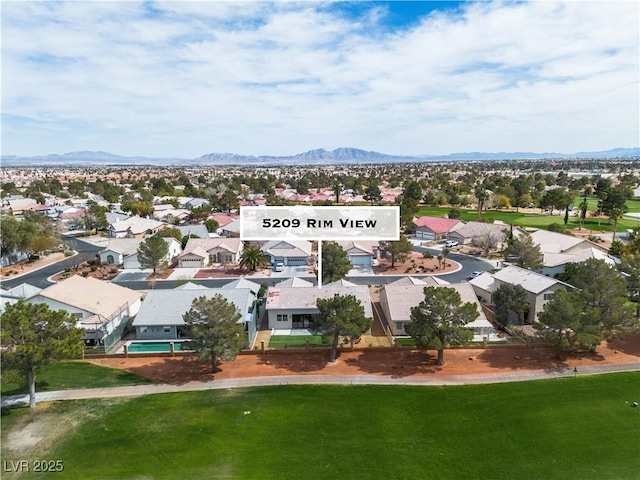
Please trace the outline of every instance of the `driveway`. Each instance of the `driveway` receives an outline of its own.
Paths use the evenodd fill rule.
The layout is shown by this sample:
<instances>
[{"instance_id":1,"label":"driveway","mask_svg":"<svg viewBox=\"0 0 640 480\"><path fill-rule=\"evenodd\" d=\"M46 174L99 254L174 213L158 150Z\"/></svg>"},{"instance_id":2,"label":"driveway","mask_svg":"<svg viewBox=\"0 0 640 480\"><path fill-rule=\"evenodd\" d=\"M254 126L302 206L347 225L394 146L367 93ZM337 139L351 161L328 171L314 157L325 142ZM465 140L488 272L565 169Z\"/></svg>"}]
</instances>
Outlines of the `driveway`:
<instances>
[{"instance_id":1,"label":"driveway","mask_svg":"<svg viewBox=\"0 0 640 480\"><path fill-rule=\"evenodd\" d=\"M189 280L194 279L200 268L176 268L169 276L167 279L170 280Z\"/></svg>"},{"instance_id":2,"label":"driveway","mask_svg":"<svg viewBox=\"0 0 640 480\"><path fill-rule=\"evenodd\" d=\"M305 265L301 266L285 266L283 272L277 272L274 270L271 271L271 278L280 278L284 277L286 278L295 276L300 277L309 276L308 271L308 267Z\"/></svg>"},{"instance_id":3,"label":"driveway","mask_svg":"<svg viewBox=\"0 0 640 480\"><path fill-rule=\"evenodd\" d=\"M359 276L374 275L373 269L371 265L353 265L351 269L348 273L347 276Z\"/></svg>"},{"instance_id":4,"label":"driveway","mask_svg":"<svg viewBox=\"0 0 640 480\"><path fill-rule=\"evenodd\" d=\"M112 282L117 282L140 281L145 281L150 274L152 273L152 269L144 269L146 270L138 269L127 269L112 279Z\"/></svg>"}]
</instances>

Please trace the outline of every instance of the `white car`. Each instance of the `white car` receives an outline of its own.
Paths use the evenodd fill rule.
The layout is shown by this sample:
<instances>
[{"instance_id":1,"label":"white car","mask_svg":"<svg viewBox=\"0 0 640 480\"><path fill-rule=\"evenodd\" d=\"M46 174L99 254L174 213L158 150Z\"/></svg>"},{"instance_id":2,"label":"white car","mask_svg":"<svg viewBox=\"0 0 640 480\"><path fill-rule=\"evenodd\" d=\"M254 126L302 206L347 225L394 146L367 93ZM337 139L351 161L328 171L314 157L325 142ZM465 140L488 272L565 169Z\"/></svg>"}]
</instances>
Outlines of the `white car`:
<instances>
[{"instance_id":1,"label":"white car","mask_svg":"<svg viewBox=\"0 0 640 480\"><path fill-rule=\"evenodd\" d=\"M483 274L485 272L479 271L473 271L469 276L468 278L471 279L473 279Z\"/></svg>"},{"instance_id":2,"label":"white car","mask_svg":"<svg viewBox=\"0 0 640 480\"><path fill-rule=\"evenodd\" d=\"M279 262L275 264L274 269L275 272L283 272L284 270L284 264L281 262Z\"/></svg>"},{"instance_id":3,"label":"white car","mask_svg":"<svg viewBox=\"0 0 640 480\"><path fill-rule=\"evenodd\" d=\"M454 240L446 240L444 243L444 247L451 248L459 245L459 242Z\"/></svg>"}]
</instances>

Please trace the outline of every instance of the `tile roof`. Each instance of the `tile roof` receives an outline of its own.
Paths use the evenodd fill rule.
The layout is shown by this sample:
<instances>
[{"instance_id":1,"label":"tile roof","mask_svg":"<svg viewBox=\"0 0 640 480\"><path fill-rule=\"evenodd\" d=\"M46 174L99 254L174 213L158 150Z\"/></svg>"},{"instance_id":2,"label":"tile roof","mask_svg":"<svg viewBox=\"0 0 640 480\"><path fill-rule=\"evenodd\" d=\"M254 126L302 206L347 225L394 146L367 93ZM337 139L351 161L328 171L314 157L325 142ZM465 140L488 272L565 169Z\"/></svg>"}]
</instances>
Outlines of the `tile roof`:
<instances>
[{"instance_id":1,"label":"tile roof","mask_svg":"<svg viewBox=\"0 0 640 480\"><path fill-rule=\"evenodd\" d=\"M413 219L413 225L416 227L423 227L427 228L435 233L444 233L448 232L458 225L463 224L462 220L439 217L424 216Z\"/></svg>"},{"instance_id":2,"label":"tile roof","mask_svg":"<svg viewBox=\"0 0 640 480\"><path fill-rule=\"evenodd\" d=\"M142 297L142 293L112 283L103 281L90 277L83 277L79 275L75 275L43 290L31 300L43 297L57 301L106 318L115 312L126 303L133 304Z\"/></svg>"},{"instance_id":3,"label":"tile roof","mask_svg":"<svg viewBox=\"0 0 640 480\"><path fill-rule=\"evenodd\" d=\"M288 288L274 287L270 287L267 292L266 310L304 309L311 310L316 309L316 301L320 298L330 298L337 294L340 295L353 295L360 301L364 308L366 317L372 317L373 315L369 291L367 286L325 286L321 288L315 287Z\"/></svg>"},{"instance_id":4,"label":"tile roof","mask_svg":"<svg viewBox=\"0 0 640 480\"><path fill-rule=\"evenodd\" d=\"M149 290L134 321L132 326L155 326L184 325L183 315L190 310L194 299L201 297L211 298L216 295L220 295L237 307L242 316L241 323L245 320L255 298L249 289L172 289L170 290Z\"/></svg>"},{"instance_id":5,"label":"tile roof","mask_svg":"<svg viewBox=\"0 0 640 480\"><path fill-rule=\"evenodd\" d=\"M406 321L410 320L411 314L411 308L416 306L425 299L424 289L425 285L394 285L388 284L383 287L381 294L386 296L389 312L391 316L390 321ZM488 322L481 306L478 301L472 286L467 283L456 283L458 284L440 285L434 285L439 288L453 288L459 293L463 303L469 302L475 304L480 315L475 321L481 320L481 323Z\"/></svg>"},{"instance_id":6,"label":"tile roof","mask_svg":"<svg viewBox=\"0 0 640 480\"><path fill-rule=\"evenodd\" d=\"M558 280L535 272L512 265L505 268L493 274L494 279L513 285L521 285L525 290L534 294L538 294L560 283L573 289L574 287Z\"/></svg>"},{"instance_id":7,"label":"tile roof","mask_svg":"<svg viewBox=\"0 0 640 480\"><path fill-rule=\"evenodd\" d=\"M542 253L561 253L581 243L586 242L586 240L581 238L550 231L546 230L538 230L530 234L530 235L534 243L540 246Z\"/></svg>"},{"instance_id":8,"label":"tile roof","mask_svg":"<svg viewBox=\"0 0 640 480\"><path fill-rule=\"evenodd\" d=\"M191 238L188 240L184 250L180 256L181 257L190 253L198 254L204 258L209 254L203 256L202 251L207 252L217 248L225 250L231 253L237 253L240 247L242 241L238 238L232 238L220 237L218 238Z\"/></svg>"}]
</instances>

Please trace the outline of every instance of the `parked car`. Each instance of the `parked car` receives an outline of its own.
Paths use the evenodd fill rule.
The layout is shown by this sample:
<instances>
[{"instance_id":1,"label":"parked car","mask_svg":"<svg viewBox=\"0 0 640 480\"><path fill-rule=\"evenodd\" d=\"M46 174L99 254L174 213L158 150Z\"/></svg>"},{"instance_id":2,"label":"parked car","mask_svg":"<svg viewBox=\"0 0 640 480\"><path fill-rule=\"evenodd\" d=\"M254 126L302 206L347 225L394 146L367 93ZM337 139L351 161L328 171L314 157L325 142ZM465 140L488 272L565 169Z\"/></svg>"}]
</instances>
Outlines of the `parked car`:
<instances>
[{"instance_id":1,"label":"parked car","mask_svg":"<svg viewBox=\"0 0 640 480\"><path fill-rule=\"evenodd\" d=\"M451 248L459 245L459 242L455 240L446 240L444 243L444 247Z\"/></svg>"},{"instance_id":2,"label":"parked car","mask_svg":"<svg viewBox=\"0 0 640 480\"><path fill-rule=\"evenodd\" d=\"M284 270L284 264L281 262L279 262L275 264L274 269L275 272L283 272Z\"/></svg>"}]
</instances>

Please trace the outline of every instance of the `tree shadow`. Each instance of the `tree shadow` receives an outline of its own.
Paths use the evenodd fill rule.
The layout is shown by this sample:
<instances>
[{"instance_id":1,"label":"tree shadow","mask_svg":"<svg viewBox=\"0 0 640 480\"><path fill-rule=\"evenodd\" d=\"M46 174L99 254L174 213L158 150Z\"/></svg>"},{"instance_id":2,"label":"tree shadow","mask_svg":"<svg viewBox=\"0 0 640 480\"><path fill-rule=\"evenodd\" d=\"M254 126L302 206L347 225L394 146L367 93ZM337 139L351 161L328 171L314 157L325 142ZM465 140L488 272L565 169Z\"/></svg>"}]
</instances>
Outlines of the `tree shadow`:
<instances>
[{"instance_id":1,"label":"tree shadow","mask_svg":"<svg viewBox=\"0 0 640 480\"><path fill-rule=\"evenodd\" d=\"M567 359L566 355L558 357L550 348L515 349L507 348L496 348L494 349L487 349L478 355L478 359L485 363L488 367L493 368L507 370L543 370L548 372L568 368Z\"/></svg>"},{"instance_id":2,"label":"tree shadow","mask_svg":"<svg viewBox=\"0 0 640 480\"><path fill-rule=\"evenodd\" d=\"M607 343L607 347L615 352L617 351L623 353L640 357L640 334L636 334L625 338L615 339Z\"/></svg>"},{"instance_id":3,"label":"tree shadow","mask_svg":"<svg viewBox=\"0 0 640 480\"><path fill-rule=\"evenodd\" d=\"M329 361L330 355L329 350L323 349L321 350L313 350L303 353L292 353L273 351L269 351L259 356L260 360L263 364L272 366L277 369L282 369L298 373L304 373L320 371L326 367Z\"/></svg>"},{"instance_id":4,"label":"tree shadow","mask_svg":"<svg viewBox=\"0 0 640 480\"><path fill-rule=\"evenodd\" d=\"M223 367L219 364L216 373L212 372L212 366L210 361L200 361L194 357L164 357L156 359L157 361L138 366L133 365L122 367L126 371L157 382L179 385L194 381L204 381L213 380L215 374L223 371Z\"/></svg>"},{"instance_id":5,"label":"tree shadow","mask_svg":"<svg viewBox=\"0 0 640 480\"><path fill-rule=\"evenodd\" d=\"M414 350L402 351L388 350L362 350L361 354L356 358L351 358L346 361L362 372L379 375L388 376L392 378L401 378L413 375L433 374L443 369L437 365L437 356L431 355L426 351Z\"/></svg>"}]
</instances>

